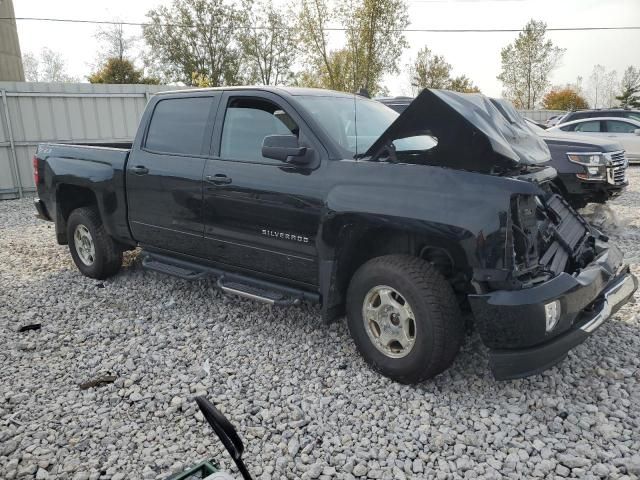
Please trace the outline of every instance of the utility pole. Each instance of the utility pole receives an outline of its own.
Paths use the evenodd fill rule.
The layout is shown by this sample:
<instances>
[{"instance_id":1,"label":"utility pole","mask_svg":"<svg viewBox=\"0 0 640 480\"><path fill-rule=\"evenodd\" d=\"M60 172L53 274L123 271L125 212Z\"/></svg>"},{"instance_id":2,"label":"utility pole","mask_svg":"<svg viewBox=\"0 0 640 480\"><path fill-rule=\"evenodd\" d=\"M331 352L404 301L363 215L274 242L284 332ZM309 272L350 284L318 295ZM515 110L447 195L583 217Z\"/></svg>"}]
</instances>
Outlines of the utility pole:
<instances>
[{"instance_id":1,"label":"utility pole","mask_svg":"<svg viewBox=\"0 0 640 480\"><path fill-rule=\"evenodd\" d=\"M21 54L13 4L13 0L0 0L0 18L9 18L9 20L0 20L0 81L25 81Z\"/></svg>"}]
</instances>

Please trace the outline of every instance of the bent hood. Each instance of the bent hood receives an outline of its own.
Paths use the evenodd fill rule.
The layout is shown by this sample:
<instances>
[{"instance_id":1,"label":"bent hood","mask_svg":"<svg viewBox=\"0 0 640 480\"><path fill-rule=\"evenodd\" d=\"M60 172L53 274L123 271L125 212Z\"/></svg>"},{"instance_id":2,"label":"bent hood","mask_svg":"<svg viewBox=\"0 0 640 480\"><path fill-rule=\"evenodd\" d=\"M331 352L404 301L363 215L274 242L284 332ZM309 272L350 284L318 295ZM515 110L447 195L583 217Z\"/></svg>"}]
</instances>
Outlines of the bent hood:
<instances>
[{"instance_id":1,"label":"bent hood","mask_svg":"<svg viewBox=\"0 0 640 480\"><path fill-rule=\"evenodd\" d=\"M403 112L372 145L364 156L377 158L392 150L392 144L396 140L418 135L431 135L437 139L437 145L423 155L416 158L417 162L427 164L487 173L497 173L526 165L535 165L549 161L551 157L547 145L526 123L515 111L515 115L502 112L483 94L464 94L450 91L424 89Z\"/></svg>"}]
</instances>

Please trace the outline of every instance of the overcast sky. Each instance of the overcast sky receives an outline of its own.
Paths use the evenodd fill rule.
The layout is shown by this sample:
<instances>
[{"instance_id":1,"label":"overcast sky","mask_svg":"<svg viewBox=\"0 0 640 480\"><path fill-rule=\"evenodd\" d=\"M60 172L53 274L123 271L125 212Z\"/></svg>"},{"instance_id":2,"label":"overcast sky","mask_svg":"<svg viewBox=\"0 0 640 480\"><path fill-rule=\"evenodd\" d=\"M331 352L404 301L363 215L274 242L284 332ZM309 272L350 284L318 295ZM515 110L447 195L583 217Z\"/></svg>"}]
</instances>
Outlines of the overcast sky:
<instances>
[{"instance_id":1,"label":"overcast sky","mask_svg":"<svg viewBox=\"0 0 640 480\"><path fill-rule=\"evenodd\" d=\"M410 28L466 28L503 29L520 28L531 18L545 21L549 28L574 27L640 26L640 0L408 0L411 23ZM500 49L517 37L515 33L441 33L407 32L410 47L401 58L401 75L388 78L386 83L392 95L409 94L407 65L420 47L426 45L437 54L444 55L453 66L454 74L467 74L487 95L500 96L502 84L495 78L500 68ZM620 75L629 64L640 68L640 30L620 31L549 32L548 36L557 45L566 49L561 66L553 73L552 82L557 85L572 82L580 75L586 81L594 65L601 64L609 70L617 70ZM59 51L66 60L69 74L85 79L95 61L98 46L94 36L97 26L80 24L18 21L18 29L22 51L38 53L44 46ZM16 17L45 17L79 19L93 19L144 22L147 10L162 4L169 4L171 0L110 0L106 1L84 0L14 0ZM331 43L339 47L341 35L335 33ZM131 34L141 34L141 28L127 27Z\"/></svg>"}]
</instances>

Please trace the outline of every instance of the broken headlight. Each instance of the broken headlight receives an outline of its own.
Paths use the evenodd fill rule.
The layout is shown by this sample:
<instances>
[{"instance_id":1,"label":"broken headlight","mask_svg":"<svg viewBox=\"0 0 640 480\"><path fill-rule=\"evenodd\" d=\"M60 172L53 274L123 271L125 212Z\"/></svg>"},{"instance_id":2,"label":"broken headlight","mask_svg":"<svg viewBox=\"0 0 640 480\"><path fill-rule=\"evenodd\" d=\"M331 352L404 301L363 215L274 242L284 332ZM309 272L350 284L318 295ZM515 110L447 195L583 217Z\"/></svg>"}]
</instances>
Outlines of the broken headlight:
<instances>
[{"instance_id":1,"label":"broken headlight","mask_svg":"<svg viewBox=\"0 0 640 480\"><path fill-rule=\"evenodd\" d=\"M584 167L584 173L577 173L576 175L579 179L589 181L606 181L606 171L607 159L603 153L567 153L568 160Z\"/></svg>"}]
</instances>

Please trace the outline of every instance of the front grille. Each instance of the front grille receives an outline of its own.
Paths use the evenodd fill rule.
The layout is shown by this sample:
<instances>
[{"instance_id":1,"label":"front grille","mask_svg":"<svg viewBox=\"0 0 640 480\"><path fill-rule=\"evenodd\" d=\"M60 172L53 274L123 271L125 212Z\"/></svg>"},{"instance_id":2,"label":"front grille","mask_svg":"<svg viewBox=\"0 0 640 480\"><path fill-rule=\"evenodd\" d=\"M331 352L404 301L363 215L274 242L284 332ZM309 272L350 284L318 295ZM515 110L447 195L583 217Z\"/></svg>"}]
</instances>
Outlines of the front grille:
<instances>
[{"instance_id":1,"label":"front grille","mask_svg":"<svg viewBox=\"0 0 640 480\"><path fill-rule=\"evenodd\" d=\"M619 151L617 152L613 152L610 156L611 160L609 166L609 179L610 183L617 185L623 184L626 180L626 171L628 163L624 151Z\"/></svg>"},{"instance_id":2,"label":"front grille","mask_svg":"<svg viewBox=\"0 0 640 480\"><path fill-rule=\"evenodd\" d=\"M551 239L550 245L541 257L539 263L556 274L563 272L569 262L575 263L576 258L580 255L579 248L589 233L589 229L585 220L570 207L566 201L558 195L553 195L548 198L546 203L549 212L552 212L552 222L547 225L547 231L543 233L543 237Z\"/></svg>"}]
</instances>

